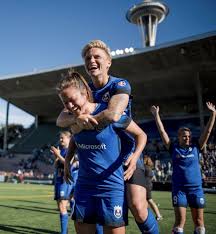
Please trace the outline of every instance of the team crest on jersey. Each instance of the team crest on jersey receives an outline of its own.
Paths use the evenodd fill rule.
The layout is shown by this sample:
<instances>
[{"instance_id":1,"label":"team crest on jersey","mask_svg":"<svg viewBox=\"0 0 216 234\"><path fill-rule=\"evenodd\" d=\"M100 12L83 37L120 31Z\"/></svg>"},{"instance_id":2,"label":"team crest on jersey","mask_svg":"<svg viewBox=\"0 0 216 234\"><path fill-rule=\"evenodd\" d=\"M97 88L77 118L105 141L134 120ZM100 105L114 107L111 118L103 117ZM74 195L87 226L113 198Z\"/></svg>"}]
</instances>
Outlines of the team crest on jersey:
<instances>
[{"instance_id":1,"label":"team crest on jersey","mask_svg":"<svg viewBox=\"0 0 216 234\"><path fill-rule=\"evenodd\" d=\"M103 95L102 100L102 101L107 102L109 101L110 97L110 96L109 92L107 92Z\"/></svg>"},{"instance_id":2,"label":"team crest on jersey","mask_svg":"<svg viewBox=\"0 0 216 234\"><path fill-rule=\"evenodd\" d=\"M125 81L121 81L117 83L119 84L117 85L122 86L126 86L126 82Z\"/></svg>"},{"instance_id":3,"label":"team crest on jersey","mask_svg":"<svg viewBox=\"0 0 216 234\"><path fill-rule=\"evenodd\" d=\"M200 204L202 204L203 206L204 202L204 198L200 198Z\"/></svg>"},{"instance_id":4,"label":"team crest on jersey","mask_svg":"<svg viewBox=\"0 0 216 234\"><path fill-rule=\"evenodd\" d=\"M189 152L192 152L192 147L189 147Z\"/></svg>"},{"instance_id":5,"label":"team crest on jersey","mask_svg":"<svg viewBox=\"0 0 216 234\"><path fill-rule=\"evenodd\" d=\"M120 218L122 217L122 207L120 206L114 206L114 216L119 219Z\"/></svg>"}]
</instances>

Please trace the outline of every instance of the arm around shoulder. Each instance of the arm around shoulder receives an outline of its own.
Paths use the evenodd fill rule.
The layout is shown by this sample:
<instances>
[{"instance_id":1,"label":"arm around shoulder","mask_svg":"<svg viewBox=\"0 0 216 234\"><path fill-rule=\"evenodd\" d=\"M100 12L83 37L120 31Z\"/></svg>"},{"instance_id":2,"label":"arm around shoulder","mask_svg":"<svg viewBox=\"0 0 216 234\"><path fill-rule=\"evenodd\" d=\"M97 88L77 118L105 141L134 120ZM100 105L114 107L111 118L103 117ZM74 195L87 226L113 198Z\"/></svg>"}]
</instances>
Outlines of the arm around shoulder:
<instances>
[{"instance_id":1,"label":"arm around shoulder","mask_svg":"<svg viewBox=\"0 0 216 234\"><path fill-rule=\"evenodd\" d=\"M124 93L120 93L122 94L117 94L111 97L107 109L96 115L95 114L95 118L100 126L105 126L111 123L116 122L120 119L128 104L129 100L129 95Z\"/></svg>"},{"instance_id":2,"label":"arm around shoulder","mask_svg":"<svg viewBox=\"0 0 216 234\"><path fill-rule=\"evenodd\" d=\"M76 119L75 118L68 110L64 109L63 109L61 113L59 115L56 121L56 125L59 127L66 128L64 127L68 127L76 123Z\"/></svg>"}]
</instances>

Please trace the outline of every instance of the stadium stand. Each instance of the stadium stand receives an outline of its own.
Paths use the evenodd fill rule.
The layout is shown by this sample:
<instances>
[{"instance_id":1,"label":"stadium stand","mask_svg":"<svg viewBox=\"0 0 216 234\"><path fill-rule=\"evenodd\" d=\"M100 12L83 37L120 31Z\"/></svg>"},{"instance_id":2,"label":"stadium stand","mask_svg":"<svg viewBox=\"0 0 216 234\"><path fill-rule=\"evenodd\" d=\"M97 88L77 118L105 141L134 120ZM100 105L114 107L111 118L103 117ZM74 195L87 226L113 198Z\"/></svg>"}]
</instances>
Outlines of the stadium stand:
<instances>
[{"instance_id":1,"label":"stadium stand","mask_svg":"<svg viewBox=\"0 0 216 234\"><path fill-rule=\"evenodd\" d=\"M21 139L20 140L11 150L11 152L16 153L27 153L31 152L36 148L41 148L46 144L54 144L57 142L58 138L58 132L61 130L53 124L45 123L46 124L41 124L36 128L30 132L29 133L29 134Z\"/></svg>"}]
</instances>

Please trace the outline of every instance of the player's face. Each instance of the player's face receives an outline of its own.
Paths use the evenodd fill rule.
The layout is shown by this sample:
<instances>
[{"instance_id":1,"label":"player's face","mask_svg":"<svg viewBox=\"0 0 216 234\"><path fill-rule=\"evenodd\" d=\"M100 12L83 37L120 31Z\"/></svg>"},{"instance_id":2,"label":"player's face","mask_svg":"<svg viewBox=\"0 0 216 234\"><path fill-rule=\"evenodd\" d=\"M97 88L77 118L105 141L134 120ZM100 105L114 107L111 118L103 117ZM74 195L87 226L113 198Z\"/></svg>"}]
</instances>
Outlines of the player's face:
<instances>
[{"instance_id":1,"label":"player's face","mask_svg":"<svg viewBox=\"0 0 216 234\"><path fill-rule=\"evenodd\" d=\"M180 146L185 147L189 146L190 144L191 136L189 131L181 131L178 136L179 144Z\"/></svg>"},{"instance_id":2,"label":"player's face","mask_svg":"<svg viewBox=\"0 0 216 234\"><path fill-rule=\"evenodd\" d=\"M87 101L86 95L85 95L77 88L72 86L68 86L70 87L65 88L59 95L66 109L72 113L76 115L78 115L82 113L82 110Z\"/></svg>"},{"instance_id":3,"label":"player's face","mask_svg":"<svg viewBox=\"0 0 216 234\"><path fill-rule=\"evenodd\" d=\"M70 138L66 135L62 133L63 134L60 134L59 142L62 147L67 148L68 148L70 140Z\"/></svg>"},{"instance_id":4,"label":"player's face","mask_svg":"<svg viewBox=\"0 0 216 234\"><path fill-rule=\"evenodd\" d=\"M103 77L103 76L107 77L108 73L108 71L111 65L111 61L109 57L103 49L97 48L91 48L91 49L87 51L85 58L85 68L87 72L92 78L96 78Z\"/></svg>"}]
</instances>

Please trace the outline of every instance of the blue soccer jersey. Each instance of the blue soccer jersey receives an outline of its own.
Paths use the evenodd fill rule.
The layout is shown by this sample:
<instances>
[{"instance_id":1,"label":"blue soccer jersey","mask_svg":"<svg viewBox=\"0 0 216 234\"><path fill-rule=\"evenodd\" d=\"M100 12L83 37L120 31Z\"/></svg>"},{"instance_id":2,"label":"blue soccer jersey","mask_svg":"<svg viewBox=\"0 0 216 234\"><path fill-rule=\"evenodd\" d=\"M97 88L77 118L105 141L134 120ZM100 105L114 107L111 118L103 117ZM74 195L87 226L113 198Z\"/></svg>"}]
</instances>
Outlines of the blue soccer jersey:
<instances>
[{"instance_id":1,"label":"blue soccer jersey","mask_svg":"<svg viewBox=\"0 0 216 234\"><path fill-rule=\"evenodd\" d=\"M125 111L126 114L130 117L131 117L131 100L132 102L131 93L131 87L128 81L124 79L110 76L108 83L103 87L100 89L96 89L93 84L94 83L90 83L89 85L92 91L94 99L95 102L99 103L103 103L107 105L111 97L114 95L122 93L128 94L130 96L128 105ZM135 143L134 138L123 130L119 129L120 130L116 130L117 134L118 134L121 141L121 155L124 159L124 161L129 157L134 150L135 148Z\"/></svg>"},{"instance_id":2,"label":"blue soccer jersey","mask_svg":"<svg viewBox=\"0 0 216 234\"><path fill-rule=\"evenodd\" d=\"M199 154L200 152L198 144L193 144L186 148L182 148L177 144L171 144L169 151L172 157L173 165L172 185L175 190L175 188L188 187L192 187L201 186L202 184L201 175L201 171L199 161Z\"/></svg>"},{"instance_id":3,"label":"blue soccer jersey","mask_svg":"<svg viewBox=\"0 0 216 234\"><path fill-rule=\"evenodd\" d=\"M130 117L131 117L131 88L129 83L127 80L110 76L109 79L108 83L103 87L99 89L96 89L93 84L92 81L89 85L92 91L93 96L96 103L103 103L108 104L109 101L112 96L117 94L124 93L129 95L130 97L129 103L125 111L126 114Z\"/></svg>"},{"instance_id":4,"label":"blue soccer jersey","mask_svg":"<svg viewBox=\"0 0 216 234\"><path fill-rule=\"evenodd\" d=\"M55 166L55 180L62 181L64 176L64 164L58 160ZM67 148L63 148L60 146L59 145L60 150L60 154L64 159L66 156L67 152Z\"/></svg>"},{"instance_id":5,"label":"blue soccer jersey","mask_svg":"<svg viewBox=\"0 0 216 234\"><path fill-rule=\"evenodd\" d=\"M68 184L64 181L64 164L61 162L57 161L55 172L54 181L54 200L68 200L70 199L74 189L74 186L75 182ZM65 148L60 147L60 153L63 158L65 158L67 154L67 149ZM77 169L71 166L70 171L71 169L71 174L76 174Z\"/></svg>"},{"instance_id":6,"label":"blue soccer jersey","mask_svg":"<svg viewBox=\"0 0 216 234\"><path fill-rule=\"evenodd\" d=\"M113 124L109 125L100 131L94 130L83 131L79 133L74 135L75 142L77 147L77 152L79 159L79 174L77 182L75 189L75 197L77 190L79 194L81 190L82 191L91 195L103 197L104 196L119 195L123 196L124 192L124 173L122 165L123 161L120 152L119 138L115 131L116 128L126 128L130 121L126 115L122 117L120 122ZM102 104L98 104L98 105L93 115L98 113L106 109L107 105ZM125 121L122 121L122 118L125 118Z\"/></svg>"}]
</instances>

